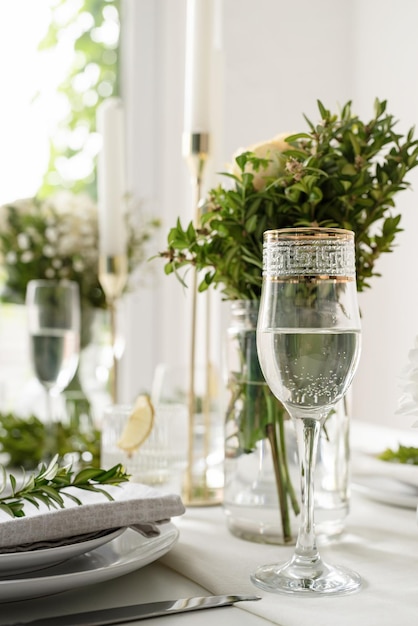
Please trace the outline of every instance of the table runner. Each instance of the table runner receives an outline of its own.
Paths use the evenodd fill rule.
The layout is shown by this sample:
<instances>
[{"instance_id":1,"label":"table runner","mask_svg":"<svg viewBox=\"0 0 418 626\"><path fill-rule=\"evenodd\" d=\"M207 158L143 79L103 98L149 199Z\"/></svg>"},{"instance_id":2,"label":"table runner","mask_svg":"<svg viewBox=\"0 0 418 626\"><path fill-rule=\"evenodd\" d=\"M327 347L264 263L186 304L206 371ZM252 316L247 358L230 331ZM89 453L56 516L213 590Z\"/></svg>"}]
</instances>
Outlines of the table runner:
<instances>
[{"instance_id":1,"label":"table runner","mask_svg":"<svg viewBox=\"0 0 418 626\"><path fill-rule=\"evenodd\" d=\"M265 618L281 626L301 626L315 623L319 626L389 626L415 626L418 622L418 527L415 511L374 502L354 492L351 499L351 510L347 520L346 532L341 539L319 549L325 561L350 567L360 573L363 583L361 591L353 595L334 597L298 597L267 593L253 586L249 578L250 574L258 565L285 560L294 552L292 547L268 546L245 541L232 536L227 529L222 508L190 508L176 523L180 530L180 541L163 559L163 563L206 588L209 593L255 593L263 597L261 602L241 604L240 608Z\"/></svg>"}]
</instances>

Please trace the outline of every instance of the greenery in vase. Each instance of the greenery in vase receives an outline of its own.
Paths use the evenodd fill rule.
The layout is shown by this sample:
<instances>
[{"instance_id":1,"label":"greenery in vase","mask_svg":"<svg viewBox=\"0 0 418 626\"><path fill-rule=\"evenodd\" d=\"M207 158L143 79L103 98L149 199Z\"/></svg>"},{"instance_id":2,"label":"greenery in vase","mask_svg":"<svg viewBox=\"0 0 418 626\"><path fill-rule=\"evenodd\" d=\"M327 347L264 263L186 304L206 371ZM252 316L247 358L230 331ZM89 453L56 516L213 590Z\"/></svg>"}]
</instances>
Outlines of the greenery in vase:
<instances>
[{"instance_id":1,"label":"greenery in vase","mask_svg":"<svg viewBox=\"0 0 418 626\"><path fill-rule=\"evenodd\" d=\"M242 331L231 327L229 340L234 344L232 348L238 360L229 375L228 384L230 396L226 412L225 437L225 455L227 459L237 458L242 454L250 453L256 448L257 442L268 438L272 451L278 451L272 455L276 480L280 516L284 542L293 540L290 513L291 508L295 515L299 514L300 508L290 476L286 451L286 441L285 422L287 416L282 405L277 400L264 380L257 354L256 339L256 326L258 314L258 303L254 301L238 301L237 305L240 313L245 312L246 319Z\"/></svg>"},{"instance_id":2,"label":"greenery in vase","mask_svg":"<svg viewBox=\"0 0 418 626\"><path fill-rule=\"evenodd\" d=\"M380 255L391 251L400 226L401 215L395 211L394 196L409 186L405 176L418 164L418 142L413 136L414 128L403 135L395 131L396 121L392 115L386 113L386 102L376 100L373 118L364 123L352 113L350 102L345 105L339 114L334 114L319 103L320 121L316 123L307 120L308 131L261 144L238 155L232 171L224 173L232 185L213 188L208 193L202 212L201 224L195 228L191 222L185 229L179 221L168 233L168 249L160 254L166 259L165 272L178 274L182 267L191 266L203 271L199 287L202 292L211 285L220 289L227 299L259 299L261 294L262 238L264 230L308 226L339 227L355 231L357 282L359 291L370 286L369 279L378 274L374 266Z\"/></svg>"},{"instance_id":3,"label":"greenery in vase","mask_svg":"<svg viewBox=\"0 0 418 626\"><path fill-rule=\"evenodd\" d=\"M167 249L159 254L166 260L165 273L175 275L186 285L182 271L193 267L198 273L198 289L202 292L211 287L218 288L227 300L259 300L261 295L263 232L270 229L312 226L345 228L355 232L357 287L360 292L370 286L369 279L377 275L376 262L381 254L391 252L400 227L401 215L396 211L394 197L408 187L407 174L418 165L418 144L412 128L404 135L396 131L396 119L386 112L387 102L376 99L373 118L364 122L353 113L351 101L334 114L318 101L320 120L314 123L305 117L307 129L291 136L281 135L236 154L231 170L223 173L226 183L209 190L202 207L200 223L195 226L192 222L184 227L179 220L168 233ZM258 440L269 437L273 445L273 454L278 462L286 461L285 452L279 439L277 444L270 438L273 429L279 438L285 410L264 413L262 423L252 424L242 419L240 436L242 451L250 452ZM243 384L240 391L245 396L246 390Z\"/></svg>"}]
</instances>

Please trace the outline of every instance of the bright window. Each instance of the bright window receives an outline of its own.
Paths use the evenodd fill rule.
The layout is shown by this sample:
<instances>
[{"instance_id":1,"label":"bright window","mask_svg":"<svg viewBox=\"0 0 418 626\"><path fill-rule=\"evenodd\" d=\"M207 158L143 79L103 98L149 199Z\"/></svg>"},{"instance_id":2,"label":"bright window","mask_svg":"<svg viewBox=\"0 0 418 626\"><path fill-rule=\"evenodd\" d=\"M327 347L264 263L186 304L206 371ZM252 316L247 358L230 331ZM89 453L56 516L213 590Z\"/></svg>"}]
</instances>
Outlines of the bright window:
<instances>
[{"instance_id":1,"label":"bright window","mask_svg":"<svg viewBox=\"0 0 418 626\"><path fill-rule=\"evenodd\" d=\"M2 96L0 104L0 204L18 198L34 195L41 183L43 174L47 166L49 153L48 140L48 130L54 122L56 111L53 107L52 95L58 68L56 59L48 58L37 51L37 46L47 29L49 21L51 0L12 0L0 0L0 57L2 61ZM44 87L49 84L48 90Z\"/></svg>"}]
</instances>

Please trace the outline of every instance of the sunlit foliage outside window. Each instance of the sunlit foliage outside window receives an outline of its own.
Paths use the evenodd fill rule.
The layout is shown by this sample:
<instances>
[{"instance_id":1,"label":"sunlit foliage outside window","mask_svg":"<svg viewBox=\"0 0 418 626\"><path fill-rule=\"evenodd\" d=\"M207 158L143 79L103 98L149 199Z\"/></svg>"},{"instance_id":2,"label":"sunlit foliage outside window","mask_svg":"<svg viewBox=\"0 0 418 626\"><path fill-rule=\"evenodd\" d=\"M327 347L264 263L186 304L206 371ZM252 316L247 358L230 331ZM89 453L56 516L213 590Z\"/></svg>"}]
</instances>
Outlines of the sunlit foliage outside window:
<instances>
[{"instance_id":1,"label":"sunlit foliage outside window","mask_svg":"<svg viewBox=\"0 0 418 626\"><path fill-rule=\"evenodd\" d=\"M65 76L58 87L57 100L61 115L56 127L50 130L50 153L48 166L38 195L48 196L59 188L67 188L74 192L84 191L96 198L96 176L95 171L96 157L100 147L100 138L96 132L96 109L103 99L119 93L119 74L120 0L50 0L51 21L47 33L40 43L39 49L44 55L59 54L66 59L67 69Z\"/></svg>"}]
</instances>

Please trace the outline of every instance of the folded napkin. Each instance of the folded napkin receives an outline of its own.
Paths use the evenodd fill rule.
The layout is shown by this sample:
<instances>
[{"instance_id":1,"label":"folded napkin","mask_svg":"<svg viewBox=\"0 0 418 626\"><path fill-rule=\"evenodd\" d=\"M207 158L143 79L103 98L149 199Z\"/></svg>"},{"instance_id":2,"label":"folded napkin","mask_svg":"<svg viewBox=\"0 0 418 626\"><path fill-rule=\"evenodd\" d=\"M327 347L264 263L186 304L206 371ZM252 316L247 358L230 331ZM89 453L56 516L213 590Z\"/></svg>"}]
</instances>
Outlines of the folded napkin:
<instances>
[{"instance_id":1,"label":"folded napkin","mask_svg":"<svg viewBox=\"0 0 418 626\"><path fill-rule=\"evenodd\" d=\"M78 505L64 495L65 508L49 508L43 504L39 504L39 509L29 503L25 503L25 517L13 518L5 512L0 510L0 551L10 551L10 547L15 547L42 542L58 541L67 538L75 538L80 535L119 528L132 527L146 535L158 532L156 525L167 521L172 517L183 515L185 509L180 497L175 494L164 494L146 485L127 481L119 486L103 485L103 489L115 499L109 501L104 494L84 490L72 487L67 490L81 500L82 504Z\"/></svg>"}]
</instances>

